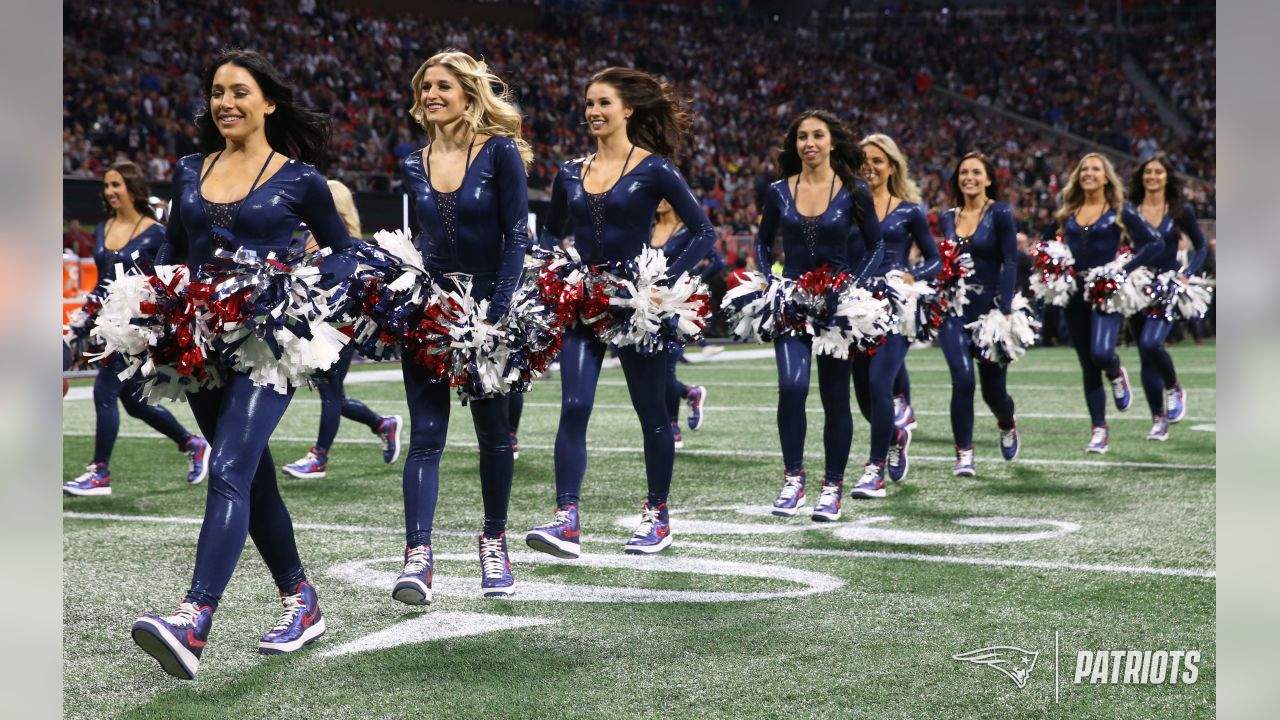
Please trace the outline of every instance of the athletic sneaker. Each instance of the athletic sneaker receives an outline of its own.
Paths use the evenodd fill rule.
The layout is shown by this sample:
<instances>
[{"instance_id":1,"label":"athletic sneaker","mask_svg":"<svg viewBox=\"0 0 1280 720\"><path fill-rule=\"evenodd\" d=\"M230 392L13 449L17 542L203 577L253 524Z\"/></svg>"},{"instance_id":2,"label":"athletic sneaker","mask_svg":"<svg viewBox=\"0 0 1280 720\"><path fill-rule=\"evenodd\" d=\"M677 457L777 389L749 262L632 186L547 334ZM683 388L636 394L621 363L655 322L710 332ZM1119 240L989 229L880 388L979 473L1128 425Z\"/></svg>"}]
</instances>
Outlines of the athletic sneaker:
<instances>
[{"instance_id":1,"label":"athletic sneaker","mask_svg":"<svg viewBox=\"0 0 1280 720\"><path fill-rule=\"evenodd\" d=\"M189 470L187 482L193 485L199 484L205 480L208 474L208 463L211 451L211 445L203 437L196 435L191 435L180 449L188 456Z\"/></svg>"},{"instance_id":2,"label":"athletic sneaker","mask_svg":"<svg viewBox=\"0 0 1280 720\"><path fill-rule=\"evenodd\" d=\"M816 522L829 522L838 520L841 516L842 492L842 483L828 483L824 482L821 489L821 493L815 505L811 515L812 520Z\"/></svg>"},{"instance_id":3,"label":"athletic sneaker","mask_svg":"<svg viewBox=\"0 0 1280 720\"><path fill-rule=\"evenodd\" d=\"M526 543L531 548L560 558L573 559L580 557L580 524L578 506L574 504L562 509L556 509L553 522L535 527L526 536Z\"/></svg>"},{"instance_id":4,"label":"athletic sneaker","mask_svg":"<svg viewBox=\"0 0 1280 720\"><path fill-rule=\"evenodd\" d=\"M211 628L213 609L209 606L198 606L191 602L183 601L174 615L166 617L149 614L137 619L132 626L132 638L141 649L156 659L167 673L180 679L192 680L198 671L201 657Z\"/></svg>"},{"instance_id":5,"label":"athletic sneaker","mask_svg":"<svg viewBox=\"0 0 1280 720\"><path fill-rule=\"evenodd\" d=\"M899 395L894 397L894 419L895 427L902 429L916 429L917 423L913 409L910 403L906 401L904 397Z\"/></svg>"},{"instance_id":6,"label":"athletic sneaker","mask_svg":"<svg viewBox=\"0 0 1280 720\"><path fill-rule=\"evenodd\" d=\"M107 495L111 494L109 469L106 463L92 463L86 467L86 472L63 485L64 494L76 496L86 496Z\"/></svg>"},{"instance_id":7,"label":"athletic sneaker","mask_svg":"<svg viewBox=\"0 0 1280 720\"><path fill-rule=\"evenodd\" d=\"M902 428L896 430L895 442L889 447L886 465L889 478L895 482L900 482L906 478L909 467L908 449L911 441L912 433L910 429Z\"/></svg>"},{"instance_id":8,"label":"athletic sneaker","mask_svg":"<svg viewBox=\"0 0 1280 720\"><path fill-rule=\"evenodd\" d=\"M864 472L859 481L851 490L850 497L860 499L877 499L886 497L885 484L885 474L883 464L867 462L864 467Z\"/></svg>"},{"instance_id":9,"label":"athletic sneaker","mask_svg":"<svg viewBox=\"0 0 1280 720\"><path fill-rule=\"evenodd\" d=\"M953 467L953 475L960 477L976 477L976 464L973 448L963 449L956 447L956 461Z\"/></svg>"},{"instance_id":10,"label":"athletic sneaker","mask_svg":"<svg viewBox=\"0 0 1280 720\"><path fill-rule=\"evenodd\" d=\"M1123 412L1129 408L1132 402L1132 393L1128 378L1127 372L1124 367L1121 367L1118 375L1110 380L1112 388L1112 392L1115 406L1118 411Z\"/></svg>"},{"instance_id":11,"label":"athletic sneaker","mask_svg":"<svg viewBox=\"0 0 1280 720\"><path fill-rule=\"evenodd\" d=\"M1108 451L1109 443L1109 435L1108 426L1094 426L1092 429L1091 439L1085 449L1086 453L1103 454Z\"/></svg>"},{"instance_id":12,"label":"athletic sneaker","mask_svg":"<svg viewBox=\"0 0 1280 720\"><path fill-rule=\"evenodd\" d=\"M283 466L283 472L297 479L321 479L325 477L327 465L327 452L312 447L306 456L292 463Z\"/></svg>"},{"instance_id":13,"label":"athletic sneaker","mask_svg":"<svg viewBox=\"0 0 1280 720\"><path fill-rule=\"evenodd\" d=\"M698 431L702 426L704 422L704 404L708 394L706 388L702 386L690 386L686 400L690 406L689 417L687 422L688 428L692 431Z\"/></svg>"},{"instance_id":14,"label":"athletic sneaker","mask_svg":"<svg viewBox=\"0 0 1280 720\"><path fill-rule=\"evenodd\" d=\"M681 432L677 423L671 423L674 449L681 449L685 446L682 437Z\"/></svg>"},{"instance_id":15,"label":"athletic sneaker","mask_svg":"<svg viewBox=\"0 0 1280 720\"><path fill-rule=\"evenodd\" d=\"M1187 407L1185 390L1179 385L1175 385L1173 388L1166 391L1166 415L1168 423L1172 424L1180 422L1185 418Z\"/></svg>"},{"instance_id":16,"label":"athletic sneaker","mask_svg":"<svg viewBox=\"0 0 1280 720\"><path fill-rule=\"evenodd\" d=\"M518 442L517 437L515 433L510 433L510 442L512 450L512 459L515 460L519 458Z\"/></svg>"},{"instance_id":17,"label":"athletic sneaker","mask_svg":"<svg viewBox=\"0 0 1280 720\"><path fill-rule=\"evenodd\" d=\"M1169 437L1169 420L1163 415L1153 416L1153 424L1146 436L1146 440L1165 442Z\"/></svg>"},{"instance_id":18,"label":"athletic sneaker","mask_svg":"<svg viewBox=\"0 0 1280 720\"><path fill-rule=\"evenodd\" d=\"M405 548L404 555L404 567L393 588L392 598L408 605L430 605L432 601L432 588L433 558L431 545L419 545Z\"/></svg>"},{"instance_id":19,"label":"athletic sneaker","mask_svg":"<svg viewBox=\"0 0 1280 720\"><path fill-rule=\"evenodd\" d=\"M376 431L382 441L384 462L388 464L394 463L398 459L401 449L401 432L403 424L401 416L397 415L383 417Z\"/></svg>"},{"instance_id":20,"label":"athletic sneaker","mask_svg":"<svg viewBox=\"0 0 1280 720\"><path fill-rule=\"evenodd\" d=\"M490 538L482 533L479 537L479 556L482 573L481 584L483 596L489 598L511 597L515 592L515 584L508 553L505 531L495 538Z\"/></svg>"},{"instance_id":21,"label":"athletic sneaker","mask_svg":"<svg viewBox=\"0 0 1280 720\"><path fill-rule=\"evenodd\" d=\"M317 594L309 581L303 580L298 585L293 594L286 595L284 591L279 591L284 609L276 625L262 637L259 644L259 652L263 654L283 654L293 652L314 641L324 634L326 627L319 607Z\"/></svg>"},{"instance_id":22,"label":"athletic sneaker","mask_svg":"<svg viewBox=\"0 0 1280 720\"><path fill-rule=\"evenodd\" d=\"M784 484L773 504L772 514L781 517L791 517L796 515L801 507L807 503L805 490L806 476L802 469L798 474L787 474L784 478Z\"/></svg>"},{"instance_id":23,"label":"athletic sneaker","mask_svg":"<svg viewBox=\"0 0 1280 720\"><path fill-rule=\"evenodd\" d=\"M672 543L672 539L667 504L663 503L654 508L646 501L642 507L641 520L640 524L624 547L624 552L628 554L651 554L659 552L669 547Z\"/></svg>"},{"instance_id":24,"label":"athletic sneaker","mask_svg":"<svg viewBox=\"0 0 1280 720\"><path fill-rule=\"evenodd\" d=\"M1020 439L1016 429L1016 419L1014 426L1008 429L1000 429L1000 447L1001 453L1005 461L1013 461L1017 456L1020 449Z\"/></svg>"}]
</instances>

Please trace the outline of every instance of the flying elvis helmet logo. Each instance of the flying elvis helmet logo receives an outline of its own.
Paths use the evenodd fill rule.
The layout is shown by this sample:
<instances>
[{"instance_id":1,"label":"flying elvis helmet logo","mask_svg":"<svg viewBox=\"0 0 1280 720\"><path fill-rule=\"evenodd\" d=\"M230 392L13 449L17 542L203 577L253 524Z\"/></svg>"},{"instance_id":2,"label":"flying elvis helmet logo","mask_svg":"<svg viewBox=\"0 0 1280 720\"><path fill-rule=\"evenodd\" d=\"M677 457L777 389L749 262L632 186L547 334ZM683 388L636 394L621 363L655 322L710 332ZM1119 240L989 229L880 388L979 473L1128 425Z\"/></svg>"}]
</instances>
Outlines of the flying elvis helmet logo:
<instances>
[{"instance_id":1,"label":"flying elvis helmet logo","mask_svg":"<svg viewBox=\"0 0 1280 720\"><path fill-rule=\"evenodd\" d=\"M1012 646L991 646L951 656L956 660L987 666L1003 674L1012 680L1019 689L1025 688L1030 674L1034 668L1039 653Z\"/></svg>"}]
</instances>

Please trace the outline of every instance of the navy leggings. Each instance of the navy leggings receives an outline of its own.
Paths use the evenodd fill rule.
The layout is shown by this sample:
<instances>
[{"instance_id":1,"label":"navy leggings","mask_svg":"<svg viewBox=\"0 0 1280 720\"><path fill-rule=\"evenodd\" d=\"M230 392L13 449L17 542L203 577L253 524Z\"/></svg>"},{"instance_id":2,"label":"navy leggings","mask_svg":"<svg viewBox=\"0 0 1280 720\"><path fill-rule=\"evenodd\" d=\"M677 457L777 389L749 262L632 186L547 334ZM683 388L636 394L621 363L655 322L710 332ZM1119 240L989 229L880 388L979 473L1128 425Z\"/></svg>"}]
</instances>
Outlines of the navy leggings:
<instances>
[{"instance_id":1,"label":"navy leggings","mask_svg":"<svg viewBox=\"0 0 1280 720\"><path fill-rule=\"evenodd\" d=\"M893 393L896 396L901 396L907 404L911 404L911 387L909 373L905 361L901 369L895 378Z\"/></svg>"},{"instance_id":2,"label":"navy leggings","mask_svg":"<svg viewBox=\"0 0 1280 720\"><path fill-rule=\"evenodd\" d=\"M562 394L561 414L555 445L555 464L557 503L561 508L578 503L587 465L586 434L606 346L582 327L574 327L566 332L560 358ZM649 505L654 508L668 500L674 461L674 443L665 402L667 352L646 355L629 346L617 350L632 402L640 422L644 449Z\"/></svg>"},{"instance_id":3,"label":"navy leggings","mask_svg":"<svg viewBox=\"0 0 1280 720\"><path fill-rule=\"evenodd\" d=\"M192 584L185 599L200 605L209 604L215 609L237 564L247 536L252 538L279 589L290 594L306 576L296 546L290 515L278 491L273 461L267 443L290 402L294 389L283 395L270 387L255 386L246 375L231 371L225 386L189 395L189 404L200 428L212 445L206 506L198 542Z\"/></svg>"},{"instance_id":4,"label":"navy leggings","mask_svg":"<svg viewBox=\"0 0 1280 720\"><path fill-rule=\"evenodd\" d=\"M950 317L944 321L939 333L938 340L950 371L952 386L950 413L955 445L960 449L971 449L973 444L975 380L975 366L982 385L983 400L996 417L998 427L1007 430L1014 426L1015 403L1007 391L1007 366L974 360L969 332L965 327L966 318Z\"/></svg>"},{"instance_id":5,"label":"navy leggings","mask_svg":"<svg viewBox=\"0 0 1280 720\"><path fill-rule=\"evenodd\" d=\"M345 397L344 384L355 350L354 345L348 344L341 352L338 360L330 370L315 374L315 381L321 400L321 407L319 431L315 448L327 453L332 445L343 417L360 422L376 433L383 418L358 400Z\"/></svg>"},{"instance_id":6,"label":"navy leggings","mask_svg":"<svg viewBox=\"0 0 1280 720\"><path fill-rule=\"evenodd\" d=\"M148 404L143 398L141 382L134 380L121 381L117 374L124 369L123 362L115 361L101 365L96 377L93 390L96 418L95 441L93 462L109 464L119 431L120 419L117 399L122 404L129 415L139 419L177 443L180 451L191 435L168 410L161 406Z\"/></svg>"},{"instance_id":7,"label":"navy leggings","mask_svg":"<svg viewBox=\"0 0 1280 720\"><path fill-rule=\"evenodd\" d=\"M1107 391L1102 377L1104 372L1109 379L1119 375L1120 361L1116 351L1116 345L1123 316L1117 313L1104 313L1091 307L1079 297L1074 297L1063 310L1082 371L1084 392L1092 424L1096 427L1106 425Z\"/></svg>"},{"instance_id":8,"label":"navy leggings","mask_svg":"<svg viewBox=\"0 0 1280 720\"><path fill-rule=\"evenodd\" d=\"M872 355L860 354L852 361L852 372L855 394L861 414L869 421L871 428L868 462L885 463L889 445L893 442L895 433L893 396L894 380L904 365L909 346L908 339L896 332L887 336Z\"/></svg>"},{"instance_id":9,"label":"navy leggings","mask_svg":"<svg viewBox=\"0 0 1280 720\"><path fill-rule=\"evenodd\" d=\"M803 468L804 447L807 428L806 401L810 386L811 337L785 335L775 340L775 355L779 376L779 394L777 421L785 468L787 474L798 474ZM819 391L824 413L823 445L824 449L824 484L837 483L843 480L852 441L853 423L848 379L852 361L819 354L817 358Z\"/></svg>"},{"instance_id":10,"label":"navy leggings","mask_svg":"<svg viewBox=\"0 0 1280 720\"><path fill-rule=\"evenodd\" d=\"M403 473L403 486L407 546L431 544L431 535L439 489L439 466L446 439L453 392L448 383L432 381L430 371L406 359L402 366L410 417L410 445ZM468 402L480 450L479 469L484 513L483 530L486 536L495 537L505 531L513 474L513 463L508 420L508 401L505 396Z\"/></svg>"},{"instance_id":11,"label":"navy leggings","mask_svg":"<svg viewBox=\"0 0 1280 720\"><path fill-rule=\"evenodd\" d=\"M689 387L679 381L676 375L676 371L680 356L680 352L667 352L666 396L666 408L671 424L678 424L680 402L688 396Z\"/></svg>"},{"instance_id":12,"label":"navy leggings","mask_svg":"<svg viewBox=\"0 0 1280 720\"><path fill-rule=\"evenodd\" d=\"M1165 342L1174 324L1163 318L1155 318L1138 315L1142 324L1138 342L1141 361L1141 373L1144 392L1153 416L1164 415L1166 411L1164 391L1177 386L1177 377L1173 361L1165 347Z\"/></svg>"}]
</instances>

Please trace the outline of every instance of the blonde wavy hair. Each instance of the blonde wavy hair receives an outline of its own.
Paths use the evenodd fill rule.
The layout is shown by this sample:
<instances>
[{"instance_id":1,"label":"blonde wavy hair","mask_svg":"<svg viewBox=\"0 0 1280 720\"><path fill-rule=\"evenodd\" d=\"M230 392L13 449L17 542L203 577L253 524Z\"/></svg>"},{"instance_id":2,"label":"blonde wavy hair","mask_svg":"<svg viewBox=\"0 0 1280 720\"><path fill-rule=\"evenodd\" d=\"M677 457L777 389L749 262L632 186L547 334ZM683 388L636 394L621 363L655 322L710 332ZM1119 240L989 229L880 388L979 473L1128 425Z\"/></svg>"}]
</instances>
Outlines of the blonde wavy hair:
<instances>
[{"instance_id":1,"label":"blonde wavy hair","mask_svg":"<svg viewBox=\"0 0 1280 720\"><path fill-rule=\"evenodd\" d=\"M336 209L351 236L357 238L361 237L361 224L359 215L354 203L353 195L348 187L340 181L330 180L326 182L333 196Z\"/></svg>"},{"instance_id":2,"label":"blonde wavy hair","mask_svg":"<svg viewBox=\"0 0 1280 720\"><path fill-rule=\"evenodd\" d=\"M883 134L871 134L861 140L858 147L862 148L868 145L873 145L885 153L893 166L894 170L888 181L888 188L891 195L913 203L920 203L922 198L918 186L910 177L909 166L905 156L892 138Z\"/></svg>"},{"instance_id":3,"label":"blonde wavy hair","mask_svg":"<svg viewBox=\"0 0 1280 720\"><path fill-rule=\"evenodd\" d=\"M508 85L490 70L486 63L456 49L450 48L436 54L423 63L413 76L411 83L414 95L414 102L410 111L411 116L426 129L430 139L435 140L435 128L426 119L425 109L421 102L422 90L427 70L434 66L444 67L456 77L469 103L462 118L473 133L514 139L527 173L533 162L533 153L530 145L521 135L522 117L516 109L511 91Z\"/></svg>"},{"instance_id":4,"label":"blonde wavy hair","mask_svg":"<svg viewBox=\"0 0 1280 720\"><path fill-rule=\"evenodd\" d=\"M1096 157L1101 163L1106 181L1103 191L1106 204L1116 212L1116 222L1121 229L1123 236L1127 237L1127 230L1124 225L1122 211L1125 200L1125 188L1112 163L1106 156L1099 153L1087 153L1079 161L1067 179L1059 198L1060 207L1055 216L1058 222L1058 229L1060 233L1064 230L1066 219L1074 215L1083 204L1085 197L1084 190L1078 185L1082 167L1086 160Z\"/></svg>"}]
</instances>

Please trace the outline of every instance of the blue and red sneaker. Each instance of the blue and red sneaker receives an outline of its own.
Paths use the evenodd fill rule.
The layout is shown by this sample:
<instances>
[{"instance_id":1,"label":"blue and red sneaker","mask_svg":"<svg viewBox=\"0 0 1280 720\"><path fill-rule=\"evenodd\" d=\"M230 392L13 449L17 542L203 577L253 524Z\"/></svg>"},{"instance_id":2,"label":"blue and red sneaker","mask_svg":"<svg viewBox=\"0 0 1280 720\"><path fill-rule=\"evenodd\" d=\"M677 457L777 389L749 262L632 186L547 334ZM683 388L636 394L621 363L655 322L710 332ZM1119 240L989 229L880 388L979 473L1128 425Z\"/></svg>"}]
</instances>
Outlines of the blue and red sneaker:
<instances>
[{"instance_id":1,"label":"blue and red sneaker","mask_svg":"<svg viewBox=\"0 0 1280 720\"><path fill-rule=\"evenodd\" d=\"M397 415L385 416L380 423L376 432L382 440L384 462L388 464L394 463L398 459L401 449L401 433L403 422L401 416Z\"/></svg>"},{"instance_id":2,"label":"blue and red sneaker","mask_svg":"<svg viewBox=\"0 0 1280 720\"><path fill-rule=\"evenodd\" d=\"M897 394L894 398L894 419L895 427L902 429L916 429L917 423L912 406L903 396Z\"/></svg>"},{"instance_id":3,"label":"blue and red sneaker","mask_svg":"<svg viewBox=\"0 0 1280 720\"><path fill-rule=\"evenodd\" d=\"M859 481L851 490L850 497L860 499L877 499L886 497L884 464L867 462L864 467L864 472Z\"/></svg>"},{"instance_id":4,"label":"blue and red sneaker","mask_svg":"<svg viewBox=\"0 0 1280 720\"><path fill-rule=\"evenodd\" d=\"M816 502L810 518L816 522L833 522L840 519L841 515L843 482L831 483L824 481L819 498Z\"/></svg>"},{"instance_id":5,"label":"blue and red sneaker","mask_svg":"<svg viewBox=\"0 0 1280 720\"><path fill-rule=\"evenodd\" d=\"M671 427L672 431L674 449L682 449L684 445L681 432L677 423L672 423Z\"/></svg>"},{"instance_id":6,"label":"blue and red sneaker","mask_svg":"<svg viewBox=\"0 0 1280 720\"><path fill-rule=\"evenodd\" d=\"M1122 412L1126 411L1130 406L1132 402L1132 394L1127 372L1122 365L1117 376L1110 379L1114 403L1117 411Z\"/></svg>"},{"instance_id":7,"label":"blue and red sneaker","mask_svg":"<svg viewBox=\"0 0 1280 720\"><path fill-rule=\"evenodd\" d=\"M580 537L580 520L578 506L574 504L556 510L553 522L535 527L526 536L526 543L531 548L560 558L571 559L579 558L581 552Z\"/></svg>"},{"instance_id":8,"label":"blue and red sneaker","mask_svg":"<svg viewBox=\"0 0 1280 720\"><path fill-rule=\"evenodd\" d=\"M1006 429L1000 428L1000 448L1002 456L1005 461L1013 461L1017 456L1020 449L1020 439L1016 427L1016 418L1012 427Z\"/></svg>"},{"instance_id":9,"label":"blue and red sneaker","mask_svg":"<svg viewBox=\"0 0 1280 720\"><path fill-rule=\"evenodd\" d=\"M886 466L889 479L895 482L900 482L905 479L909 469L908 449L912 438L912 431L905 428L895 429L896 436L894 442L889 446Z\"/></svg>"},{"instance_id":10,"label":"blue and red sneaker","mask_svg":"<svg viewBox=\"0 0 1280 720\"><path fill-rule=\"evenodd\" d=\"M208 474L208 463L211 451L211 446L206 439L198 435L191 435L180 449L188 456L189 470L187 482L192 485L199 484L205 480Z\"/></svg>"},{"instance_id":11,"label":"blue and red sneaker","mask_svg":"<svg viewBox=\"0 0 1280 720\"><path fill-rule=\"evenodd\" d=\"M1169 436L1169 420L1163 415L1153 416L1153 423L1152 427L1145 438L1150 441L1158 441L1163 442L1168 440Z\"/></svg>"},{"instance_id":12,"label":"blue and red sneaker","mask_svg":"<svg viewBox=\"0 0 1280 720\"><path fill-rule=\"evenodd\" d=\"M708 394L706 388L702 386L690 386L686 399L690 408L687 424L689 429L696 432L702 427L705 418L704 405Z\"/></svg>"},{"instance_id":13,"label":"blue and red sneaker","mask_svg":"<svg viewBox=\"0 0 1280 720\"><path fill-rule=\"evenodd\" d=\"M431 605L432 598L433 553L430 545L419 545L405 548L403 570L393 589L392 598L408 605Z\"/></svg>"},{"instance_id":14,"label":"blue and red sneaker","mask_svg":"<svg viewBox=\"0 0 1280 720\"><path fill-rule=\"evenodd\" d=\"M1093 426L1090 440L1085 449L1085 453L1104 454L1109 450L1109 428L1105 425L1100 426Z\"/></svg>"},{"instance_id":15,"label":"blue and red sneaker","mask_svg":"<svg viewBox=\"0 0 1280 720\"><path fill-rule=\"evenodd\" d=\"M642 505L641 523L623 548L626 554L651 554L659 552L669 547L672 543L668 508L665 502L652 509L647 501Z\"/></svg>"},{"instance_id":16,"label":"blue and red sneaker","mask_svg":"<svg viewBox=\"0 0 1280 720\"><path fill-rule=\"evenodd\" d=\"M1187 410L1186 394L1184 389L1179 385L1175 385L1173 388L1166 391L1166 416L1168 423L1172 424L1180 422L1185 418Z\"/></svg>"},{"instance_id":17,"label":"blue and red sneaker","mask_svg":"<svg viewBox=\"0 0 1280 720\"><path fill-rule=\"evenodd\" d=\"M327 451L312 447L305 457L286 465L282 468L285 473L297 479L321 479L325 477L327 465Z\"/></svg>"},{"instance_id":18,"label":"blue and red sneaker","mask_svg":"<svg viewBox=\"0 0 1280 720\"><path fill-rule=\"evenodd\" d=\"M773 504L772 515L782 517L794 517L807 502L805 489L806 475L803 469L795 474L787 473L784 477L784 485Z\"/></svg>"},{"instance_id":19,"label":"blue and red sneaker","mask_svg":"<svg viewBox=\"0 0 1280 720\"><path fill-rule=\"evenodd\" d=\"M183 600L174 615L166 617L148 614L134 621L131 632L134 642L144 651L156 659L167 673L180 679L192 680L198 671L201 657L211 628L213 609L208 605L200 606Z\"/></svg>"},{"instance_id":20,"label":"blue and red sneaker","mask_svg":"<svg viewBox=\"0 0 1280 720\"><path fill-rule=\"evenodd\" d=\"M515 594L515 583L508 552L505 532L494 538L488 537L482 533L479 537L479 555L482 571L481 586L483 596L487 598L498 598L509 597Z\"/></svg>"},{"instance_id":21,"label":"blue and red sneaker","mask_svg":"<svg viewBox=\"0 0 1280 720\"><path fill-rule=\"evenodd\" d=\"M77 496L111 495L110 478L107 463L92 463L86 467L86 472L63 485L64 494Z\"/></svg>"},{"instance_id":22,"label":"blue and red sneaker","mask_svg":"<svg viewBox=\"0 0 1280 720\"><path fill-rule=\"evenodd\" d=\"M325 633L325 622L319 607L317 594L309 581L303 580L297 586L294 593L287 595L282 590L280 594L284 609L276 625L261 638L258 651L263 654L283 654L293 652L314 641Z\"/></svg>"}]
</instances>

